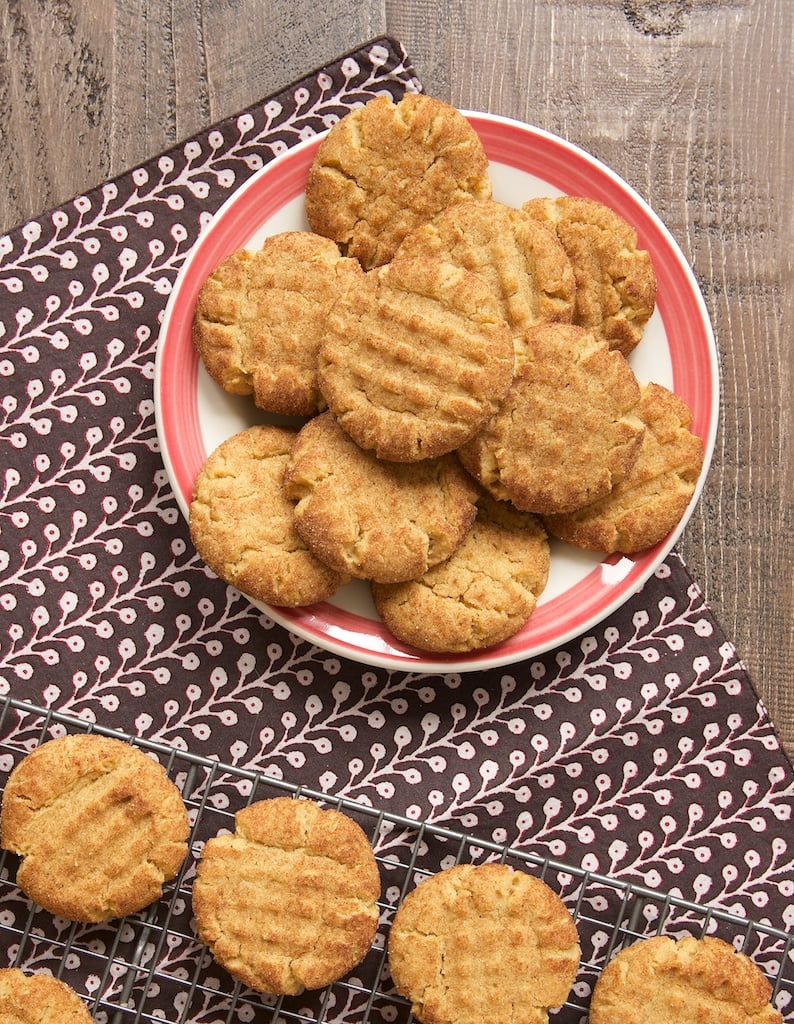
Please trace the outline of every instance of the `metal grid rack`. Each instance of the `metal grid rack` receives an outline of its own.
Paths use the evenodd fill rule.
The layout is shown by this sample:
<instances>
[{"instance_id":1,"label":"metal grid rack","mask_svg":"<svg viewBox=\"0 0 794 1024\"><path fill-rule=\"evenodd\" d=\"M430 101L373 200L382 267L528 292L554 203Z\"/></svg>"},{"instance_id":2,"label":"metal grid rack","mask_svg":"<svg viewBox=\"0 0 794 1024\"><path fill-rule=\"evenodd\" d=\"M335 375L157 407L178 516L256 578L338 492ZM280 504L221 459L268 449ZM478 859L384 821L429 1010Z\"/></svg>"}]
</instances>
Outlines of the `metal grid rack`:
<instances>
[{"instance_id":1,"label":"metal grid rack","mask_svg":"<svg viewBox=\"0 0 794 1024\"><path fill-rule=\"evenodd\" d=\"M539 876L561 895L577 923L582 951L579 973L568 1002L550 1015L553 1024L579 1024L587 1020L589 997L599 972L620 947L650 935L715 934L749 954L768 976L774 988L773 1001L787 1013L794 1009L794 938L777 929L728 913L439 826L395 815L340 797L334 798L252 771L118 733L12 699L0 700L0 785L17 762L40 743L63 733L94 731L126 740L158 758L183 794L191 824L190 852L178 877L167 887L161 900L140 913L101 925L86 925L57 919L28 901L15 886L16 857L0 852L0 966L19 966L29 970L48 970L74 987L86 1001L96 1021L117 1024L145 1022L192 1024L309 1024L329 1021L380 1024L409 1024L410 1004L395 992L388 973L387 940L389 925L400 900L419 880L453 864L497 860ZM254 800L285 794L309 798L343 811L359 823L371 840L382 878L381 918L376 939L364 961L346 977L322 990L291 997L266 997L243 987L216 965L198 938L191 920L191 885L202 842L223 829L233 830L234 813Z\"/></svg>"}]
</instances>

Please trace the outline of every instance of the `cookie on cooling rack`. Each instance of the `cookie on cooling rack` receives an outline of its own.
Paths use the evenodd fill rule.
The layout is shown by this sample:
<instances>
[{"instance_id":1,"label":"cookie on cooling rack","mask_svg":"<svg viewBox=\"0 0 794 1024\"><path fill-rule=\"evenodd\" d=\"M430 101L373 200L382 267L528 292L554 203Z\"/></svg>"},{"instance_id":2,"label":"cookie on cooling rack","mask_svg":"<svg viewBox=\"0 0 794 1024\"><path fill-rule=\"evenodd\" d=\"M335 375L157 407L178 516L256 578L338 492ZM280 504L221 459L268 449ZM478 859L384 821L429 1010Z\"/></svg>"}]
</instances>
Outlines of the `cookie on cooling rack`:
<instances>
[{"instance_id":1,"label":"cookie on cooling rack","mask_svg":"<svg viewBox=\"0 0 794 1024\"><path fill-rule=\"evenodd\" d=\"M566 324L544 324L528 329L525 335L528 357L517 369L511 388L496 414L473 439L462 446L458 453L463 464L496 499L511 501L519 509L543 515L571 511L592 503L610 492L638 458L645 426L635 413L641 390L627 360L585 329Z\"/></svg>"},{"instance_id":2,"label":"cookie on cooling rack","mask_svg":"<svg viewBox=\"0 0 794 1024\"><path fill-rule=\"evenodd\" d=\"M252 395L255 404L268 412L293 416L310 416L325 407L317 382L317 354L328 313L339 292L347 287L358 264L342 256L335 243L310 232L292 231L269 236L258 251L237 250L225 258L202 285L197 300L192 329L194 346L211 377L230 394Z\"/></svg>"},{"instance_id":3,"label":"cookie on cooling rack","mask_svg":"<svg viewBox=\"0 0 794 1024\"><path fill-rule=\"evenodd\" d=\"M199 935L217 962L233 976L257 991L274 994L294 994L304 989L318 989L344 976L364 958L375 936L379 915L380 878L374 854L366 834L351 818L334 809L323 809L313 801L281 797L255 803L236 813L234 834L220 834L206 841L198 866L193 889L193 908Z\"/></svg>"},{"instance_id":4,"label":"cookie on cooling rack","mask_svg":"<svg viewBox=\"0 0 794 1024\"><path fill-rule=\"evenodd\" d=\"M592 995L589 1019L592 1024L644 1024L673 1021L679 1024L782 1024L782 1016L770 1003L773 988L758 966L747 956L734 950L728 943L713 937L696 938L689 936L676 940L664 935L634 942L617 953L598 978Z\"/></svg>"},{"instance_id":5,"label":"cookie on cooling rack","mask_svg":"<svg viewBox=\"0 0 794 1024\"><path fill-rule=\"evenodd\" d=\"M294 523L296 531L317 558L340 573L359 578L390 582L415 578L450 555L461 543L475 518L479 489L452 454L408 464L382 461L360 448L339 426L331 413L327 411L301 427L283 477L286 494L295 502Z\"/></svg>"},{"instance_id":6,"label":"cookie on cooling rack","mask_svg":"<svg viewBox=\"0 0 794 1024\"><path fill-rule=\"evenodd\" d=\"M512 334L488 285L474 274L430 257L397 259L375 271L361 272L359 286L348 290L333 307L319 354L319 379L321 392L341 426L360 447L374 452L379 458L402 462L417 461L450 452L472 436L495 411L512 378L514 360Z\"/></svg>"},{"instance_id":7,"label":"cookie on cooling rack","mask_svg":"<svg viewBox=\"0 0 794 1024\"><path fill-rule=\"evenodd\" d=\"M9 1024L91 1024L92 1017L87 1007L74 989L65 982L43 973L29 974L18 968L0 968L0 1020Z\"/></svg>"},{"instance_id":8,"label":"cookie on cooling rack","mask_svg":"<svg viewBox=\"0 0 794 1024\"><path fill-rule=\"evenodd\" d=\"M575 279L569 258L553 232L526 213L491 199L460 202L448 207L436 220L417 229L406 237L398 250L397 257L417 257L443 259L480 276L491 288L499 303L501 314L511 328L518 358L522 355L523 330L535 324L549 321L570 322L574 311Z\"/></svg>"},{"instance_id":9,"label":"cookie on cooling rack","mask_svg":"<svg viewBox=\"0 0 794 1024\"><path fill-rule=\"evenodd\" d=\"M488 160L479 137L461 112L440 100L423 95L407 94L397 104L389 97L379 97L342 117L320 144L309 172L306 189L306 212L311 229L336 241L346 255L357 258L366 269L388 263L407 232L430 220L452 202L473 197L491 197Z\"/></svg>"},{"instance_id":10,"label":"cookie on cooling rack","mask_svg":"<svg viewBox=\"0 0 794 1024\"><path fill-rule=\"evenodd\" d=\"M645 550L662 540L679 523L694 493L704 459L703 442L689 430L692 419L691 410L681 398L658 384L651 383L644 386L635 413L647 425L638 458L627 474L607 496L592 504L571 513L544 517L544 524L551 534L575 546L607 553L619 552L629 554Z\"/></svg>"},{"instance_id":11,"label":"cookie on cooling rack","mask_svg":"<svg viewBox=\"0 0 794 1024\"><path fill-rule=\"evenodd\" d=\"M53 914L75 921L98 922L120 917L144 908L161 896L164 883L175 877L187 853L188 822L185 804L163 767L139 749L119 740L94 734L75 734L47 741L26 756L12 771L5 786L0 821L0 846L21 856L16 883L28 897Z\"/></svg>"},{"instance_id":12,"label":"cookie on cooling rack","mask_svg":"<svg viewBox=\"0 0 794 1024\"><path fill-rule=\"evenodd\" d=\"M637 232L627 221L605 204L592 199L575 196L565 196L556 198L535 198L524 204L523 210L554 231L571 260L576 280L576 302L573 322L590 329L614 349L627 356L641 340L645 326L654 310L656 298L656 278L649 252L637 247Z\"/></svg>"},{"instance_id":13,"label":"cookie on cooling rack","mask_svg":"<svg viewBox=\"0 0 794 1024\"><path fill-rule=\"evenodd\" d=\"M189 528L199 554L216 575L252 598L274 605L290 607L307 605L326 599L349 578L316 559L295 531L292 504L284 491L283 478L297 433L290 428L259 424L231 436L208 457L198 474L189 511Z\"/></svg>"},{"instance_id":14,"label":"cookie on cooling rack","mask_svg":"<svg viewBox=\"0 0 794 1024\"><path fill-rule=\"evenodd\" d=\"M536 517L484 495L479 499L476 519L461 545L445 560L416 580L393 584L370 584L377 611L391 632L403 642L423 650L439 652L468 652L500 643L516 633L532 614L548 579L549 565L549 547L544 530Z\"/></svg>"},{"instance_id":15,"label":"cookie on cooling rack","mask_svg":"<svg viewBox=\"0 0 794 1024\"><path fill-rule=\"evenodd\" d=\"M423 881L403 900L394 917L388 947L389 967L398 992L411 1001L413 1014L424 1024L481 1024L485 1021L518 1020L533 1024L546 1024L549 1009L565 1003L578 970L580 950L576 925L561 899L541 880L502 864L455 865Z\"/></svg>"}]
</instances>

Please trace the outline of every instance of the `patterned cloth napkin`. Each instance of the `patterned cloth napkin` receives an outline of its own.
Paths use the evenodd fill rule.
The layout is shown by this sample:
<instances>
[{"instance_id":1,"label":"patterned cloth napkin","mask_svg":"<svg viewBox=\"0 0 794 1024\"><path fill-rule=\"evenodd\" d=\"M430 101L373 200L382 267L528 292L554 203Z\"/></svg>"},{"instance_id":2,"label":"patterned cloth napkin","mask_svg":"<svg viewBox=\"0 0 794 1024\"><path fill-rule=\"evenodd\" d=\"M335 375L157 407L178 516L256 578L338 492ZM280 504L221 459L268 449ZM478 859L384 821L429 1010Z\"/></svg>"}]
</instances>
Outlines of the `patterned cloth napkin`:
<instances>
[{"instance_id":1,"label":"patterned cloth napkin","mask_svg":"<svg viewBox=\"0 0 794 1024\"><path fill-rule=\"evenodd\" d=\"M396 97L420 85L398 42L383 37L300 80L271 98L0 237L0 373L2 377L2 504L0 508L0 693L202 754L412 817L450 823L466 831L736 912L782 929L794 928L794 843L791 821L794 774L750 679L677 554L671 554L639 594L590 633L531 661L473 674L406 675L342 660L290 634L208 573L196 555L168 482L156 440L152 386L158 327L175 277L203 225L234 189L285 148L331 125L352 106L386 91Z\"/></svg>"}]
</instances>

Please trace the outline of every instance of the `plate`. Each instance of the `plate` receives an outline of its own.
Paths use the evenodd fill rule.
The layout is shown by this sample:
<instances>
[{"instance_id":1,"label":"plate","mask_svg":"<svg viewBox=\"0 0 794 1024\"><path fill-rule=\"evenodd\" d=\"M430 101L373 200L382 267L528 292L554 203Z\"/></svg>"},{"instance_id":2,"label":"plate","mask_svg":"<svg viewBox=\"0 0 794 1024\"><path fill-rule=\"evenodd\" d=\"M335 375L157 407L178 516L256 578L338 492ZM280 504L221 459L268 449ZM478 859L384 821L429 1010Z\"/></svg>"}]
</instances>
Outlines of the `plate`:
<instances>
[{"instance_id":1,"label":"plate","mask_svg":"<svg viewBox=\"0 0 794 1024\"><path fill-rule=\"evenodd\" d=\"M663 542L637 556L601 557L552 540L550 579L535 611L521 631L500 645L468 655L429 655L398 643L378 619L365 582L346 584L330 601L293 610L252 603L293 633L332 653L371 665L409 672L467 672L509 664L539 655L589 631L631 597L655 571L680 536L701 493L714 448L719 406L719 380L716 348L709 318L694 275L669 231L637 193L604 164L571 143L542 130L511 119L478 112L465 112L487 151L495 199L517 207L533 196L584 195L605 203L636 227L639 246L650 252L657 277L657 305L642 340L629 359L640 382L654 381L679 393L693 411L693 430L704 440L705 462L692 500L680 524ZM192 347L191 322L197 294L205 279L225 256L237 248L259 248L267 235L286 230L309 230L302 204L307 173L322 136L318 135L281 154L252 177L226 201L201 234L178 275L163 318L156 359L154 395L157 431L166 470L183 515L187 516L195 477L208 454L227 437L253 423L273 419L255 408L251 400L226 394L209 378Z\"/></svg>"}]
</instances>

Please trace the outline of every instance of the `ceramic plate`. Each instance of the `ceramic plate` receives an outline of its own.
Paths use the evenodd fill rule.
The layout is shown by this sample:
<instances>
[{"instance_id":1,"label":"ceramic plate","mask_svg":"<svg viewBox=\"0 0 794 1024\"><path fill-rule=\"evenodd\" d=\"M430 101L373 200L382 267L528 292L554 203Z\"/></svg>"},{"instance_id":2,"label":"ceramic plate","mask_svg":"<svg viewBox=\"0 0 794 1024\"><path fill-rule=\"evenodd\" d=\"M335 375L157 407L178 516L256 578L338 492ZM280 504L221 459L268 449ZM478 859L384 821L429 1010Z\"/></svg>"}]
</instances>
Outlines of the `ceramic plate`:
<instances>
[{"instance_id":1,"label":"ceramic plate","mask_svg":"<svg viewBox=\"0 0 794 1024\"><path fill-rule=\"evenodd\" d=\"M697 283L674 239L648 205L614 172L582 150L547 132L506 118L466 112L488 154L495 199L517 207L533 196L577 194L605 202L637 228L639 246L650 251L657 276L657 307L630 361L640 382L654 381L675 391L688 403L694 414L693 431L703 438L706 456L697 489L681 523L663 542L638 556L604 558L552 540L550 579L534 614L519 633L502 644L464 657L431 655L400 645L378 620L365 583L357 581L342 588L331 601L295 610L257 605L285 628L329 651L368 664L412 672L462 672L503 665L530 658L589 631L636 592L663 561L683 529L699 497L714 447L719 403L717 355L710 323ZM183 514L187 515L194 480L206 456L225 438L251 424L269 419L250 400L228 395L211 380L198 360L191 343L191 321L198 289L217 264L235 248L258 248L266 236L283 230L309 230L302 202L308 170L321 136L303 142L272 161L231 196L204 230L181 269L165 312L156 361L155 404L158 433L165 466Z\"/></svg>"}]
</instances>

